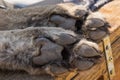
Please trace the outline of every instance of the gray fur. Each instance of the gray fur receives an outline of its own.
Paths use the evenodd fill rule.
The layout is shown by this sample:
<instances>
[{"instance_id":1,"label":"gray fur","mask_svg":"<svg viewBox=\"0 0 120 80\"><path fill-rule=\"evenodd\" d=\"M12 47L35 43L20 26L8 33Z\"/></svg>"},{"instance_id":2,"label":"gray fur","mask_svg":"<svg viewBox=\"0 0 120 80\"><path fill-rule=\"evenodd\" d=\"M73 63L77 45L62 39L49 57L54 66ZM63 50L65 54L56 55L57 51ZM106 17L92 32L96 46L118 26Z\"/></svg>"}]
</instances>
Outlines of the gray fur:
<instances>
[{"instance_id":1,"label":"gray fur","mask_svg":"<svg viewBox=\"0 0 120 80\"><path fill-rule=\"evenodd\" d=\"M5 31L1 31L0 34L0 67L1 69L18 70L24 70L30 73L31 74L33 73L34 75L34 69L32 67L32 63L31 59L36 56L41 55L41 56L43 55L44 57L45 58L38 57L41 59L38 59L43 61L43 62L38 64L43 65L51 61L62 60L61 52L63 48L62 46L58 45L57 41L56 40L55 37L59 39L59 35L63 33L67 34L65 35L70 35L75 37L76 36L68 31L62 30L64 29L49 27L51 28L46 27L42 27L40 28L29 28L22 30L17 30ZM44 37L54 38L53 40L57 43L54 43L49 41L44 44L44 42L39 40L40 41L36 41L37 37L38 38L45 36ZM58 31L60 33L55 34L54 31ZM42 69L43 70L38 72L40 73L47 69ZM46 44L50 45L51 47L46 46L45 48ZM51 51L52 50L53 50L53 51L49 54L47 53ZM43 53L43 48L46 49ZM49 59L46 63L46 59L49 58ZM56 46L56 48L51 49L53 48L52 47ZM54 50L52 49L58 49L56 50L58 51ZM45 55L44 54L46 55L48 56L44 56ZM54 37L51 36L56 36ZM35 73L37 74L36 71ZM54 56L51 56L52 55Z\"/></svg>"}]
</instances>

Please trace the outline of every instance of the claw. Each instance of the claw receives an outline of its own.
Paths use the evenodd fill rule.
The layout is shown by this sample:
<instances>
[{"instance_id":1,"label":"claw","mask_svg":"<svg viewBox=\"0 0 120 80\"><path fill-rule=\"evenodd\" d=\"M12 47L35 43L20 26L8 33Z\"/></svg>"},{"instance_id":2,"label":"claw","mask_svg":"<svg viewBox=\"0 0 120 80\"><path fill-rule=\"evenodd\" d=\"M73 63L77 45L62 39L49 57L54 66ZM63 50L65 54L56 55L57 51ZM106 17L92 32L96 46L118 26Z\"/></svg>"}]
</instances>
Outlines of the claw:
<instances>
[{"instance_id":1,"label":"claw","mask_svg":"<svg viewBox=\"0 0 120 80\"><path fill-rule=\"evenodd\" d=\"M66 19L63 17L59 15L53 15L52 17L51 15L50 21L54 22L55 24L59 24L64 23Z\"/></svg>"},{"instance_id":2,"label":"claw","mask_svg":"<svg viewBox=\"0 0 120 80\"><path fill-rule=\"evenodd\" d=\"M92 28L96 28L96 29L105 25L104 21L100 20L102 19L94 18L92 18L86 21L87 24L86 25L88 29L92 30Z\"/></svg>"},{"instance_id":3,"label":"claw","mask_svg":"<svg viewBox=\"0 0 120 80\"><path fill-rule=\"evenodd\" d=\"M101 14L97 12L93 13L91 13L87 18L85 22L84 26L86 26L86 28L91 30L95 30L100 27L104 26L106 22L102 14Z\"/></svg>"},{"instance_id":4,"label":"claw","mask_svg":"<svg viewBox=\"0 0 120 80\"><path fill-rule=\"evenodd\" d=\"M90 39L94 40L95 41L99 41L103 39L107 34L106 32L98 29L94 31L90 31L88 35L89 35Z\"/></svg>"},{"instance_id":5,"label":"claw","mask_svg":"<svg viewBox=\"0 0 120 80\"><path fill-rule=\"evenodd\" d=\"M53 15L50 20L56 24L60 27L62 27L62 28L75 31L76 30L75 26L76 20L71 18L67 18L57 15Z\"/></svg>"},{"instance_id":6,"label":"claw","mask_svg":"<svg viewBox=\"0 0 120 80\"><path fill-rule=\"evenodd\" d=\"M79 57L77 56L85 57L89 57L100 56L98 46L97 44L83 39L84 40L82 40L78 43L77 44L74 48L73 50L75 55L75 56Z\"/></svg>"},{"instance_id":7,"label":"claw","mask_svg":"<svg viewBox=\"0 0 120 80\"><path fill-rule=\"evenodd\" d=\"M82 44L77 52L78 55L84 57L90 57L99 56L98 52L96 51L98 50L96 50L90 46L83 44L83 46Z\"/></svg>"},{"instance_id":8,"label":"claw","mask_svg":"<svg viewBox=\"0 0 120 80\"><path fill-rule=\"evenodd\" d=\"M91 61L85 60L77 59L75 60L74 60L72 65L74 65L74 67L75 67L79 70L86 70L90 68L95 64Z\"/></svg>"},{"instance_id":9,"label":"claw","mask_svg":"<svg viewBox=\"0 0 120 80\"><path fill-rule=\"evenodd\" d=\"M69 69L67 69L61 65L53 64L51 64L50 67L50 71L54 74L59 75L57 74L62 74L69 71L67 70Z\"/></svg>"},{"instance_id":10,"label":"claw","mask_svg":"<svg viewBox=\"0 0 120 80\"><path fill-rule=\"evenodd\" d=\"M70 35L63 33L58 36L60 37L56 39L56 42L63 45L71 44L75 42L77 40L75 38Z\"/></svg>"}]
</instances>

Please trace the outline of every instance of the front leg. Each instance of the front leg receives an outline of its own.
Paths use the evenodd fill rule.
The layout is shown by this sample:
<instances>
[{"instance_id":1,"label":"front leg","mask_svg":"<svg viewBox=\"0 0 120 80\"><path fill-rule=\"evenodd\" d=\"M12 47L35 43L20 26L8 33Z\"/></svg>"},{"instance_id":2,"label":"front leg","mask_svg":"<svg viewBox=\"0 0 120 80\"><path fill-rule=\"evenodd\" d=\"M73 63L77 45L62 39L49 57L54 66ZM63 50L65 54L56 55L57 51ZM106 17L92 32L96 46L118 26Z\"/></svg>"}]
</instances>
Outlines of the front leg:
<instances>
[{"instance_id":1,"label":"front leg","mask_svg":"<svg viewBox=\"0 0 120 80\"><path fill-rule=\"evenodd\" d=\"M17 30L3 31L0 32L0 67L1 69L16 70L22 70L26 71L30 74L39 74L48 73L50 74L55 73L59 73L59 71L55 71L60 69L60 73L66 71L67 69L63 67L64 66L60 63L63 61L63 57L62 52L64 47L62 46L67 45L73 44L76 40L76 37L74 33L72 31L68 31L60 28L50 27L38 27L36 28L29 28L21 30ZM65 42L66 38L69 39L70 41ZM49 67L46 65L49 65L52 72L49 71ZM65 35L66 37L65 39L64 37ZM57 34L56 32L57 30Z\"/></svg>"},{"instance_id":2,"label":"front leg","mask_svg":"<svg viewBox=\"0 0 120 80\"><path fill-rule=\"evenodd\" d=\"M77 6L77 5L70 3L62 3L64 4L53 5L45 6L41 6L31 7L20 9L14 9L2 10L1 8L0 13L0 30L6 30L21 29L25 29L23 28L34 26L34 27L39 26L48 26L48 22L47 22L52 14L66 15L71 17L78 18L82 18L87 12L85 8Z\"/></svg>"}]
</instances>

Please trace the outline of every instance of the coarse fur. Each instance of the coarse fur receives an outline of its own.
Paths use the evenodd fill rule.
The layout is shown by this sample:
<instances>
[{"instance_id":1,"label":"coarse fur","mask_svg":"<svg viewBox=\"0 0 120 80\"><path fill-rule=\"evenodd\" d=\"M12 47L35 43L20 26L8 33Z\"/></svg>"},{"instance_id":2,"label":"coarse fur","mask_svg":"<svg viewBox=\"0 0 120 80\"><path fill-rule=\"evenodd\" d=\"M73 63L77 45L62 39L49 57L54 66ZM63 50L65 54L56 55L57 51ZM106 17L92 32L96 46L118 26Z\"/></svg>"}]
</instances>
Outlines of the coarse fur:
<instances>
[{"instance_id":1,"label":"coarse fur","mask_svg":"<svg viewBox=\"0 0 120 80\"><path fill-rule=\"evenodd\" d=\"M10 9L4 10L6 9L0 9L0 30L6 30L21 29L25 29L23 28L34 26L34 27L39 26L48 26L49 22L49 17L53 14L57 14L61 15L61 14L70 16L74 18L82 18L87 12L85 8L84 7L80 7L74 4L70 3L63 3L65 4L61 4L46 6L48 5L44 6L39 6L26 8L20 9Z\"/></svg>"}]
</instances>

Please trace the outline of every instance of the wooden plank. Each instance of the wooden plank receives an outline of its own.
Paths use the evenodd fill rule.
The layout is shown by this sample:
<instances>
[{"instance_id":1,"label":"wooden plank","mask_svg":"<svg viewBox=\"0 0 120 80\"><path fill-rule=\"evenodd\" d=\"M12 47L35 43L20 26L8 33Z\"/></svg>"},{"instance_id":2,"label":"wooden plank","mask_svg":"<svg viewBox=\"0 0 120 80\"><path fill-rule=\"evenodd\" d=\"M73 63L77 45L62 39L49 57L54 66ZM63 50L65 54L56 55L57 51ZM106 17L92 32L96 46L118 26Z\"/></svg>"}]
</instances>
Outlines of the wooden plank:
<instances>
[{"instance_id":1,"label":"wooden plank","mask_svg":"<svg viewBox=\"0 0 120 80\"><path fill-rule=\"evenodd\" d=\"M120 57L116 60L115 64L116 74L116 76L114 76L113 80L120 80Z\"/></svg>"},{"instance_id":2,"label":"wooden plank","mask_svg":"<svg viewBox=\"0 0 120 80\"><path fill-rule=\"evenodd\" d=\"M110 40L109 36L107 36L103 39L104 49L106 60L107 68L110 80L115 76L115 69L114 64L112 51L111 46Z\"/></svg>"},{"instance_id":3,"label":"wooden plank","mask_svg":"<svg viewBox=\"0 0 120 80\"><path fill-rule=\"evenodd\" d=\"M79 73L75 70L76 71L70 72L70 73L66 78L65 80L69 80L73 78L74 76L78 74Z\"/></svg>"},{"instance_id":4,"label":"wooden plank","mask_svg":"<svg viewBox=\"0 0 120 80\"><path fill-rule=\"evenodd\" d=\"M108 73L107 72L103 75L103 79L105 80L109 80Z\"/></svg>"},{"instance_id":5,"label":"wooden plank","mask_svg":"<svg viewBox=\"0 0 120 80\"><path fill-rule=\"evenodd\" d=\"M120 27L118 27L118 28L114 30L115 31L111 33L110 36L111 44L115 44L114 43L120 36ZM103 50L103 43L101 43L103 42L99 43L100 50L103 52L104 48Z\"/></svg>"}]
</instances>

